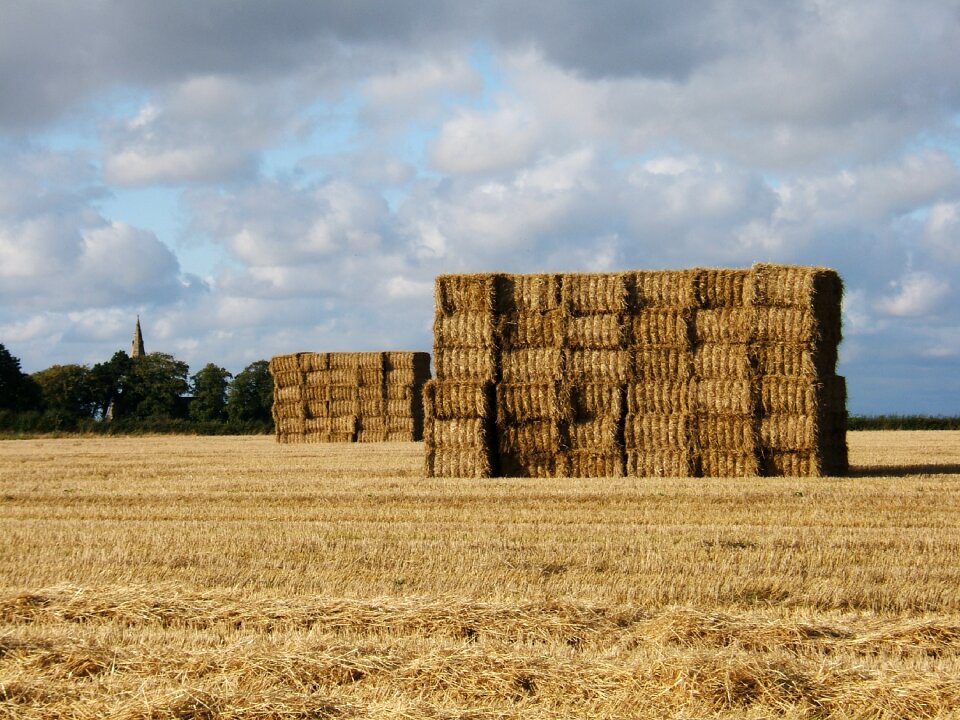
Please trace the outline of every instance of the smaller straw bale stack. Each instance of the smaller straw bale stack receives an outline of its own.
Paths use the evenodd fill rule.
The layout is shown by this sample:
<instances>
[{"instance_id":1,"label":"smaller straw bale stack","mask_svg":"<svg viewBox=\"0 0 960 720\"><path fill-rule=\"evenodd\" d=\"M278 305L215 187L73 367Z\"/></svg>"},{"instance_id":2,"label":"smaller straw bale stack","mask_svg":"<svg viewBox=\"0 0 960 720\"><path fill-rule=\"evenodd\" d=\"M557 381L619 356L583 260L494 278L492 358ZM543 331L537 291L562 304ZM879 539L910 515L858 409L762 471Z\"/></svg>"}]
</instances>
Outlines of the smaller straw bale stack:
<instances>
[{"instance_id":1,"label":"smaller straw bale stack","mask_svg":"<svg viewBox=\"0 0 960 720\"><path fill-rule=\"evenodd\" d=\"M412 441L421 440L423 426L422 387L430 377L430 357L427 352L384 352L330 353L305 352L276 356L269 361L275 389L273 413L278 441L282 443Z\"/></svg>"},{"instance_id":2,"label":"smaller straw bale stack","mask_svg":"<svg viewBox=\"0 0 960 720\"><path fill-rule=\"evenodd\" d=\"M425 463L425 474L429 477L461 477L466 478L489 477L496 474L491 450L493 446L493 382L469 380L462 381L431 380L423 387Z\"/></svg>"}]
</instances>

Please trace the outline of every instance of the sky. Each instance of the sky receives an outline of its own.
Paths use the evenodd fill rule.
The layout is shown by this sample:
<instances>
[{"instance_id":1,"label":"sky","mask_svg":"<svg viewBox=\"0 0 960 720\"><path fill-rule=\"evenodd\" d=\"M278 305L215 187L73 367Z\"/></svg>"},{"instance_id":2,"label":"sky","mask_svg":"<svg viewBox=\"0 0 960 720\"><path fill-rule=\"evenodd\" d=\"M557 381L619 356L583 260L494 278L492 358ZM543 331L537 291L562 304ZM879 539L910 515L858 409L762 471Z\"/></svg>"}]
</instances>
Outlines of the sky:
<instances>
[{"instance_id":1,"label":"sky","mask_svg":"<svg viewBox=\"0 0 960 720\"><path fill-rule=\"evenodd\" d=\"M749 266L760 261L835 267L845 281L844 330L838 372L847 377L850 412L960 415L960 0L740 0L526 0L518 2L226 0L0 0L0 341L30 373L58 364L96 364L129 347L138 314L148 351L168 352L198 370L211 361L235 374L252 362L286 352L399 349L430 350L434 277L441 272L532 272Z\"/></svg>"}]
</instances>

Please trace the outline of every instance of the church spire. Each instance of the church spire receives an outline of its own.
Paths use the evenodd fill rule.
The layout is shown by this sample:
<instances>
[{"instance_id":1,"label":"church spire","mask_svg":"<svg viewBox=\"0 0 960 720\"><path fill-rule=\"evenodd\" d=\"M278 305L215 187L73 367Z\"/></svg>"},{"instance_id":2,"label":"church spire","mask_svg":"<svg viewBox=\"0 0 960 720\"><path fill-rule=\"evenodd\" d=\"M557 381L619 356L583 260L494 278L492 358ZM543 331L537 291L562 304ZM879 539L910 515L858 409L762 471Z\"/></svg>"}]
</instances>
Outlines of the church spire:
<instances>
[{"instance_id":1,"label":"church spire","mask_svg":"<svg viewBox=\"0 0 960 720\"><path fill-rule=\"evenodd\" d=\"M131 351L131 358L145 355L144 343L141 330L139 316L138 314L132 342Z\"/></svg>"}]
</instances>

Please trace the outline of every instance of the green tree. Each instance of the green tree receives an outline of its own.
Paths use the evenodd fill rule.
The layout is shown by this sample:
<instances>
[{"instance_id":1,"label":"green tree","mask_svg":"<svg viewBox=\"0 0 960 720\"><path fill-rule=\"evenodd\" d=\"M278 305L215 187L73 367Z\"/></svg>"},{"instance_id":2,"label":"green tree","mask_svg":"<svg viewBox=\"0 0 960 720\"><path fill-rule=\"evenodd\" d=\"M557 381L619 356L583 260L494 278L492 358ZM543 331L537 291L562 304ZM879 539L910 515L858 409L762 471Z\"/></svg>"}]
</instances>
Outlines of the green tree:
<instances>
[{"instance_id":1,"label":"green tree","mask_svg":"<svg viewBox=\"0 0 960 720\"><path fill-rule=\"evenodd\" d=\"M235 376L228 388L227 403L227 415L232 422L259 422L272 423L273 381L267 361L261 360L251 364Z\"/></svg>"},{"instance_id":2,"label":"green tree","mask_svg":"<svg viewBox=\"0 0 960 720\"><path fill-rule=\"evenodd\" d=\"M4 345L0 344L0 408L16 411L38 410L40 406L40 389L32 378L21 371L20 360L11 354Z\"/></svg>"},{"instance_id":3,"label":"green tree","mask_svg":"<svg viewBox=\"0 0 960 720\"><path fill-rule=\"evenodd\" d=\"M95 364L91 369L88 381L93 405L92 416L99 418L105 418L112 405L118 403L130 375L131 359L125 351L117 351L108 362Z\"/></svg>"},{"instance_id":4,"label":"green tree","mask_svg":"<svg viewBox=\"0 0 960 720\"><path fill-rule=\"evenodd\" d=\"M59 430L75 427L81 419L93 417L94 404L90 383L90 369L81 365L72 364L68 365L55 365L31 376L40 388L43 409L45 414Z\"/></svg>"},{"instance_id":5,"label":"green tree","mask_svg":"<svg viewBox=\"0 0 960 720\"><path fill-rule=\"evenodd\" d=\"M189 369L187 364L166 353L155 352L131 359L129 373L124 382L121 394L115 405L114 418L134 418L138 419L183 417L184 413L182 397L189 389L187 378Z\"/></svg>"},{"instance_id":6,"label":"green tree","mask_svg":"<svg viewBox=\"0 0 960 720\"><path fill-rule=\"evenodd\" d=\"M193 398L189 407L189 415L191 419L199 421L223 421L227 419L226 404L227 389L232 374L223 368L217 366L209 362L207 365L191 377Z\"/></svg>"}]
</instances>

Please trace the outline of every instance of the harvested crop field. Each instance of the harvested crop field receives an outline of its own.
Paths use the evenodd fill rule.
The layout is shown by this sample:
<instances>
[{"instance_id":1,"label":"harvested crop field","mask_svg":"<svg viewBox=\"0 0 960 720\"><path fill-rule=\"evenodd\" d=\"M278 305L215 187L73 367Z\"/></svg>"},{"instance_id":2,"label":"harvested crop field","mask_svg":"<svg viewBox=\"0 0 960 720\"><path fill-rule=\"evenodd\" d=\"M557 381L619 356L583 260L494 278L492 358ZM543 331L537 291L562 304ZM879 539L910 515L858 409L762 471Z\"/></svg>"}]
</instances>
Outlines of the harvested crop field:
<instances>
[{"instance_id":1,"label":"harvested crop field","mask_svg":"<svg viewBox=\"0 0 960 720\"><path fill-rule=\"evenodd\" d=\"M470 479L425 478L422 443L280 445L272 437L47 439L0 442L0 718L767 718L960 718L960 432L849 432L850 478Z\"/></svg>"}]
</instances>

